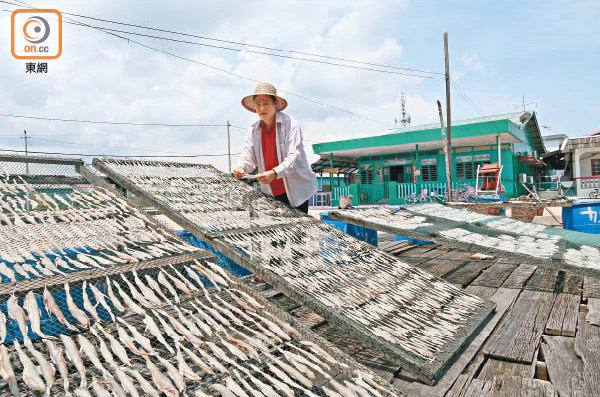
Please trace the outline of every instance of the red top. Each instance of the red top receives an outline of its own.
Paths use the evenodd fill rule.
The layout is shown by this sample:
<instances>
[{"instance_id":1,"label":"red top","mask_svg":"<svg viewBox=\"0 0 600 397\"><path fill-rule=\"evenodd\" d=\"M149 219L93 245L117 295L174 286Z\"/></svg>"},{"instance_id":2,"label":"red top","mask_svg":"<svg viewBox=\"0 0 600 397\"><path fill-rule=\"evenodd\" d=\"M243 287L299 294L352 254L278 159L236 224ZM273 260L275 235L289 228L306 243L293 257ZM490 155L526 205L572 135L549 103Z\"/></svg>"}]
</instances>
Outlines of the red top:
<instances>
[{"instance_id":1,"label":"red top","mask_svg":"<svg viewBox=\"0 0 600 397\"><path fill-rule=\"evenodd\" d=\"M270 129L267 129L265 123L261 122L262 139L261 140L262 144L263 158L265 166L265 170L269 171L279 165L278 156L277 157L275 122ZM276 196L286 193L283 179L276 179L270 183L273 195Z\"/></svg>"}]
</instances>

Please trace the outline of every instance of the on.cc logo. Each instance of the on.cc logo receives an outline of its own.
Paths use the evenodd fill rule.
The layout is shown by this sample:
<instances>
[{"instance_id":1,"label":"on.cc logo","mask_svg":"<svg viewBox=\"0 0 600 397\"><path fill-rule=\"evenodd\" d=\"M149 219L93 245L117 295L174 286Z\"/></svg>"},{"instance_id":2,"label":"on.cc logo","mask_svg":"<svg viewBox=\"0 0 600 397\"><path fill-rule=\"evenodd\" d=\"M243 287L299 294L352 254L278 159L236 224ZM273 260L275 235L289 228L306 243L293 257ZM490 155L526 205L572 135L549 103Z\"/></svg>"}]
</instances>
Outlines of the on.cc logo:
<instances>
[{"instance_id":1,"label":"on.cc logo","mask_svg":"<svg viewBox=\"0 0 600 397\"><path fill-rule=\"evenodd\" d=\"M29 17L27 21L23 26L23 32L25 39L29 42L33 44L38 44L42 43L49 37L50 33L50 27L47 21L43 17L37 16Z\"/></svg>"}]
</instances>

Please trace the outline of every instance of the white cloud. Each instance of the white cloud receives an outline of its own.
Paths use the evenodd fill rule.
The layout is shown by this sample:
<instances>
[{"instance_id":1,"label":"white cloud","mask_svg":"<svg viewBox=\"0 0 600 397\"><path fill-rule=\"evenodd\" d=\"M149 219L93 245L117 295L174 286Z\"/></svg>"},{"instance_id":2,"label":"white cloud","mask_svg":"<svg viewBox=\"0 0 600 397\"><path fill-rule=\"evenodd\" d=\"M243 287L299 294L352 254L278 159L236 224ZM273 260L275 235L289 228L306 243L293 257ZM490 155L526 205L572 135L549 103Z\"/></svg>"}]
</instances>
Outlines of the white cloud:
<instances>
[{"instance_id":1,"label":"white cloud","mask_svg":"<svg viewBox=\"0 0 600 397\"><path fill-rule=\"evenodd\" d=\"M8 113L53 117L157 123L196 124L224 124L226 120L245 128L256 118L240 106L240 98L254 90L254 81L237 78L217 70L153 51L88 28L65 25L63 57L50 63L48 75L24 75L24 62L11 58L7 35L0 35L1 60L4 69L0 79L6 94L0 97L0 107ZM408 36L399 34L400 17L412 4L393 2L351 2L313 3L297 2L150 3L140 7L137 3L83 3L63 2L55 6L60 10L117 20L274 47L355 59L365 62L411 66L416 63L415 54L407 51ZM429 80L400 75L384 74L242 52L238 53L203 47L158 41L140 37L135 39L167 51L253 79L271 81L280 89L351 111L393 126L394 117L400 117L400 91L407 92L407 106L414 125L437 122L436 99L443 98L443 82L438 78ZM182 153L225 153L227 148L225 128L165 128L57 123L1 118L0 125L3 132L19 134L26 128L32 131L32 147L57 150L122 154L153 154L155 150ZM387 127L284 93L289 102L289 113L299 121L307 141L327 141L384 133ZM467 51L458 59L455 80L463 73L488 75L494 71L475 51ZM232 152L239 152L243 143L245 130L231 129ZM36 141L35 134L92 146L73 146ZM228 159L211 157L198 159L226 169ZM233 45L187 37L184 39L225 46ZM10 15L0 15L0 25L10 26ZM21 142L0 142L3 147L16 146ZM140 151L102 147L115 146L134 148Z\"/></svg>"}]
</instances>

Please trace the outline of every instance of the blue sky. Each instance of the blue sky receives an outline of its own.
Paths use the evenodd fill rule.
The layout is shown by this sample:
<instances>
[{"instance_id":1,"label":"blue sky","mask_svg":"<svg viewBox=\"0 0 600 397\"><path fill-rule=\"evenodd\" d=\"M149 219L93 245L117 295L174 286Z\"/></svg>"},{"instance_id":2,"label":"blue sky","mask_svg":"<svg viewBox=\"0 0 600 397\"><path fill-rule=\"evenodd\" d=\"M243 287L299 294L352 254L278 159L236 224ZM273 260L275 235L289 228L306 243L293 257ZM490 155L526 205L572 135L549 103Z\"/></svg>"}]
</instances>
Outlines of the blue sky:
<instances>
[{"instance_id":1,"label":"blue sky","mask_svg":"<svg viewBox=\"0 0 600 397\"><path fill-rule=\"evenodd\" d=\"M448 31L450 39L451 73L454 79L486 115L514 112L523 97L536 110L541 124L550 127L545 133L583 134L599 128L600 48L600 1L424 1L336 2L284 2L102 1L37 1L29 4L71 13L283 49L310 52L380 64L443 72L443 32ZM245 129L256 118L238 105L241 97L254 91L255 82L143 48L90 28L64 25L64 54L57 60L49 62L49 74L25 75L25 61L14 59L10 53L10 12L0 13L0 25L6 34L0 36L1 85L0 113L34 116L147 123L224 124L226 120ZM235 52L137 37L140 42L253 79L273 82L278 88L332 106L323 106L286 93L290 114L300 121L309 154L311 143L385 133L400 113L400 91L405 91L413 126L437 121L436 99L444 100L444 82L439 75L426 79L343 68L241 52ZM0 117L0 148L21 148L23 141L16 138L25 128L32 137L30 148L40 150L114 154L226 153L225 128L160 128L48 122ZM481 115L452 90L453 119L458 120ZM240 150L246 130L232 129L232 152ZM224 157L199 159L225 169L227 162ZM78 21L131 31L135 29L72 17ZM343 108L365 118L334 109ZM8 11L17 7L0 3ZM217 44L190 37L197 42Z\"/></svg>"}]
</instances>

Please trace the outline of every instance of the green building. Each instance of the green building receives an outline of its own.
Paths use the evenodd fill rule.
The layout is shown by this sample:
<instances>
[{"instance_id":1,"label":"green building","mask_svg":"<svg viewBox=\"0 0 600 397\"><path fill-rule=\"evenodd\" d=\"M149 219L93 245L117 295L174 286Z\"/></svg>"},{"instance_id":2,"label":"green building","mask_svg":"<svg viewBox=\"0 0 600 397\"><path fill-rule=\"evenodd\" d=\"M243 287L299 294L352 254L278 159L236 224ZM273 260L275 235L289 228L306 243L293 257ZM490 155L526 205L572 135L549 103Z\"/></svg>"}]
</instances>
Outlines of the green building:
<instances>
[{"instance_id":1,"label":"green building","mask_svg":"<svg viewBox=\"0 0 600 397\"><path fill-rule=\"evenodd\" d=\"M392 129L391 133L369 137L314 144L314 153L321 156L320 160L313 164L313 172L322 172L322 168L348 168L352 163L358 171L358 182L345 187L334 187L333 197L350 194L354 205L380 203L401 204L406 196L427 189L443 194L447 189L445 160L440 124ZM451 129L452 139L452 171L454 188L475 184L478 165L501 162L502 167L501 179L507 197L517 197L526 192L521 183L531 181L527 176L532 176L537 179L545 170L544 164L537 160L545 151L535 112L507 114L453 122Z\"/></svg>"}]
</instances>

